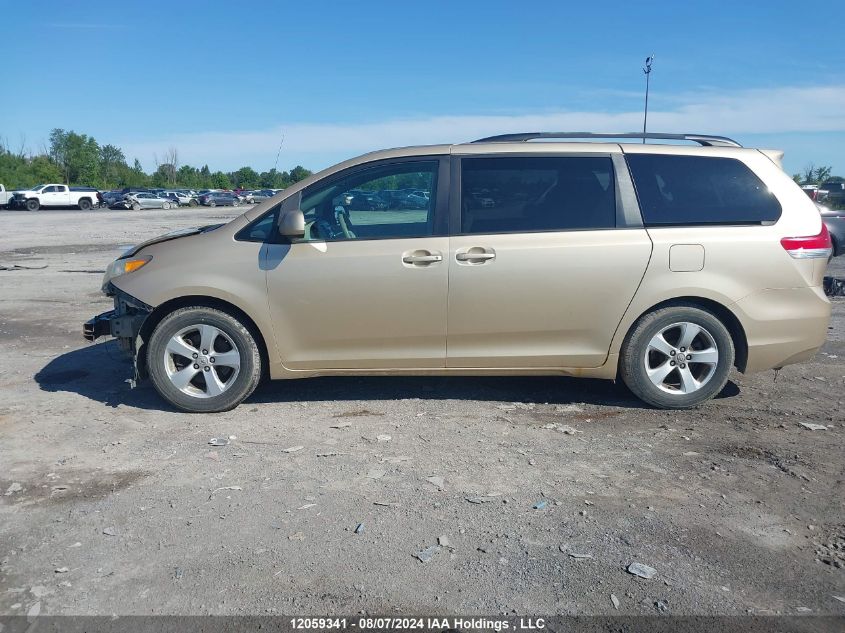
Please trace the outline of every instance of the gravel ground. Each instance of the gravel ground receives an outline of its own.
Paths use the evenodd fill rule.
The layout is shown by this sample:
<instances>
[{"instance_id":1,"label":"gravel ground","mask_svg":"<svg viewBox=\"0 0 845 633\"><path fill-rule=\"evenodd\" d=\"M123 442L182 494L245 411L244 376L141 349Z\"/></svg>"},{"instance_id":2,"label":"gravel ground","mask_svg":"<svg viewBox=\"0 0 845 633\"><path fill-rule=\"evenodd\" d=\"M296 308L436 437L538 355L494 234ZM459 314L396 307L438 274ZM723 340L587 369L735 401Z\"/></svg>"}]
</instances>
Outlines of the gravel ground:
<instances>
[{"instance_id":1,"label":"gravel ground","mask_svg":"<svg viewBox=\"0 0 845 633\"><path fill-rule=\"evenodd\" d=\"M141 212L0 212L0 263L47 268L0 271L0 614L162 614L367 613L590 614L845 614L845 529L843 456L845 452L845 299L836 298L828 342L813 362L750 376L734 375L720 398L695 411L670 412L646 409L622 387L608 382L559 378L328 378L266 384L240 408L224 414L185 415L166 407L148 384L129 389L130 366L111 343L87 345L80 335L82 321L111 306L99 292L101 271L127 245L168 230L232 217L234 209ZM656 570L649 580L625 571L635 561ZM209 446L209 438L233 436L226 447ZM807 430L801 422L826 425L826 430ZM845 276L843 263L833 262L838 275Z\"/></svg>"}]
</instances>

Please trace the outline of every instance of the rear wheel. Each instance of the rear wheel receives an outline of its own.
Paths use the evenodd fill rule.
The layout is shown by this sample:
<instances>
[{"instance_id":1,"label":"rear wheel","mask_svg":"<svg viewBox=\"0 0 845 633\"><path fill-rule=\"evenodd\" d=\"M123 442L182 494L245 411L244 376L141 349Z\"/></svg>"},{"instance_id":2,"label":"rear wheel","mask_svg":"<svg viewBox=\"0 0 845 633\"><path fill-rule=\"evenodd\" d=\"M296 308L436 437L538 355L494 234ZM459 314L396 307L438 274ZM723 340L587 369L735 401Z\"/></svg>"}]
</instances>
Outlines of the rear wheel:
<instances>
[{"instance_id":1,"label":"rear wheel","mask_svg":"<svg viewBox=\"0 0 845 633\"><path fill-rule=\"evenodd\" d=\"M168 202L164 202L162 205L162 209L167 210L168 210L171 208L171 204Z\"/></svg>"},{"instance_id":2,"label":"rear wheel","mask_svg":"<svg viewBox=\"0 0 845 633\"><path fill-rule=\"evenodd\" d=\"M208 202L208 206L212 207L216 207L216 202L213 200L212 200Z\"/></svg>"},{"instance_id":3,"label":"rear wheel","mask_svg":"<svg viewBox=\"0 0 845 633\"><path fill-rule=\"evenodd\" d=\"M177 310L163 319L155 328L150 338L147 355L147 365L150 377L156 389L163 398L178 408L190 412L216 412L229 410L237 406L254 391L261 378L261 357L254 337L242 323L227 313L216 309L203 307L188 307Z\"/></svg>"},{"instance_id":4,"label":"rear wheel","mask_svg":"<svg viewBox=\"0 0 845 633\"><path fill-rule=\"evenodd\" d=\"M189 203L188 203L190 207L197 207L198 205L198 204L197 200L193 199L191 199Z\"/></svg>"},{"instance_id":5,"label":"rear wheel","mask_svg":"<svg viewBox=\"0 0 845 633\"><path fill-rule=\"evenodd\" d=\"M236 198L236 199L233 200L232 205L236 207L240 205L240 200Z\"/></svg>"},{"instance_id":6,"label":"rear wheel","mask_svg":"<svg viewBox=\"0 0 845 633\"><path fill-rule=\"evenodd\" d=\"M29 211L35 211L39 210L40 206L40 202L36 199L30 199L26 201L26 209Z\"/></svg>"},{"instance_id":7,"label":"rear wheel","mask_svg":"<svg viewBox=\"0 0 845 633\"><path fill-rule=\"evenodd\" d=\"M132 204L132 209L135 211L137 211L141 210L141 205L137 203Z\"/></svg>"},{"instance_id":8,"label":"rear wheel","mask_svg":"<svg viewBox=\"0 0 845 633\"><path fill-rule=\"evenodd\" d=\"M90 199L86 198L79 199L78 205L79 209L85 211L92 209L92 203Z\"/></svg>"},{"instance_id":9,"label":"rear wheel","mask_svg":"<svg viewBox=\"0 0 845 633\"><path fill-rule=\"evenodd\" d=\"M671 409L692 408L717 395L725 385L734 360L735 352L732 338L724 324L713 314L700 308L685 306L672 306L656 310L643 316L628 335L622 347L620 371L623 380L632 392L645 402L657 407Z\"/></svg>"}]
</instances>

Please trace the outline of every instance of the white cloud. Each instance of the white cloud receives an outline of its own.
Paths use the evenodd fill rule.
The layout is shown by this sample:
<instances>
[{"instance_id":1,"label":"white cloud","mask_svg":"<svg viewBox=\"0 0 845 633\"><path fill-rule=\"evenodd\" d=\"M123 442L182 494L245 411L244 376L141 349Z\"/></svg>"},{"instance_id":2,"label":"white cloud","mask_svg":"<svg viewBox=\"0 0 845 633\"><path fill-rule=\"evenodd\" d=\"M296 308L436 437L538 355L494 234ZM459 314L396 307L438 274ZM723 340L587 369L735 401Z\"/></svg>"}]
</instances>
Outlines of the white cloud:
<instances>
[{"instance_id":1,"label":"white cloud","mask_svg":"<svg viewBox=\"0 0 845 633\"><path fill-rule=\"evenodd\" d=\"M271 129L248 131L221 131L185 134L136 142L128 139L122 143L128 158L137 156L149 170L155 154L162 155L169 146L178 148L181 162L194 165L209 164L211 168L228 170L249 164L262 171L273 164L282 133L285 137L279 168L300 164L316 169L346 158L375 149L408 145L462 142L493 134L522 131L633 131L642 127L642 111L596 112L559 110L552 112L506 115L444 115L410 118L395 118L374 122L322 123L288 122ZM711 133L736 136L741 141L742 134L773 134L802 132L845 131L845 85L808 87L787 87L727 93L710 92L681 94L671 97L671 108L659 103L649 112L649 129L654 131Z\"/></svg>"}]
</instances>

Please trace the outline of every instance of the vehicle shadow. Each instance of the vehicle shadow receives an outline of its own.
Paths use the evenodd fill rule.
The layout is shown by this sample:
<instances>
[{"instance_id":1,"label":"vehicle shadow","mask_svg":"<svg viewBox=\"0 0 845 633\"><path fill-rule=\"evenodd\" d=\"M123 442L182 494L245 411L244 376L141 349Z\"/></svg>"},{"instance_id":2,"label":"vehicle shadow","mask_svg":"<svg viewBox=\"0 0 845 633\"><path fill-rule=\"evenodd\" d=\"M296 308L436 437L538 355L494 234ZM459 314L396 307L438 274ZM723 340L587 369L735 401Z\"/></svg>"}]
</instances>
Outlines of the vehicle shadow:
<instances>
[{"instance_id":1,"label":"vehicle shadow","mask_svg":"<svg viewBox=\"0 0 845 633\"><path fill-rule=\"evenodd\" d=\"M263 383L244 404L299 402L314 402L411 399L434 400L454 400L561 404L582 403L637 409L649 408L630 393L621 382L564 377L524 377L362 376L358 377L324 377L299 380L282 380ZM148 381L133 389L124 381L133 374L131 362L124 358L114 340L105 343L84 347L54 358L34 376L41 389L50 392L73 392L111 407L122 405L154 410L173 411L172 407L159 397ZM740 393L738 386L731 380L716 398L734 397Z\"/></svg>"}]
</instances>

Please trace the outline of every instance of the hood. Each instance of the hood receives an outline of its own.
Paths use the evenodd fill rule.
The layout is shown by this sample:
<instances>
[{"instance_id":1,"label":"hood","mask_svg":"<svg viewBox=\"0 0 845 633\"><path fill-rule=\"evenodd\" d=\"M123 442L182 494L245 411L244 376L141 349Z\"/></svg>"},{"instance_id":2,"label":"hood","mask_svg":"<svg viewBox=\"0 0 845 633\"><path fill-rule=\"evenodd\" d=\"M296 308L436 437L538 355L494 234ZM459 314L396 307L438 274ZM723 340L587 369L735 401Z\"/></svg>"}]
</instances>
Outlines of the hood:
<instances>
[{"instance_id":1,"label":"hood","mask_svg":"<svg viewBox=\"0 0 845 633\"><path fill-rule=\"evenodd\" d=\"M224 225L224 223L208 225L197 227L193 227L176 230L160 236L151 239L132 247L122 254L120 259L133 256L145 248L151 245L177 239L184 237L212 231Z\"/></svg>"}]
</instances>

